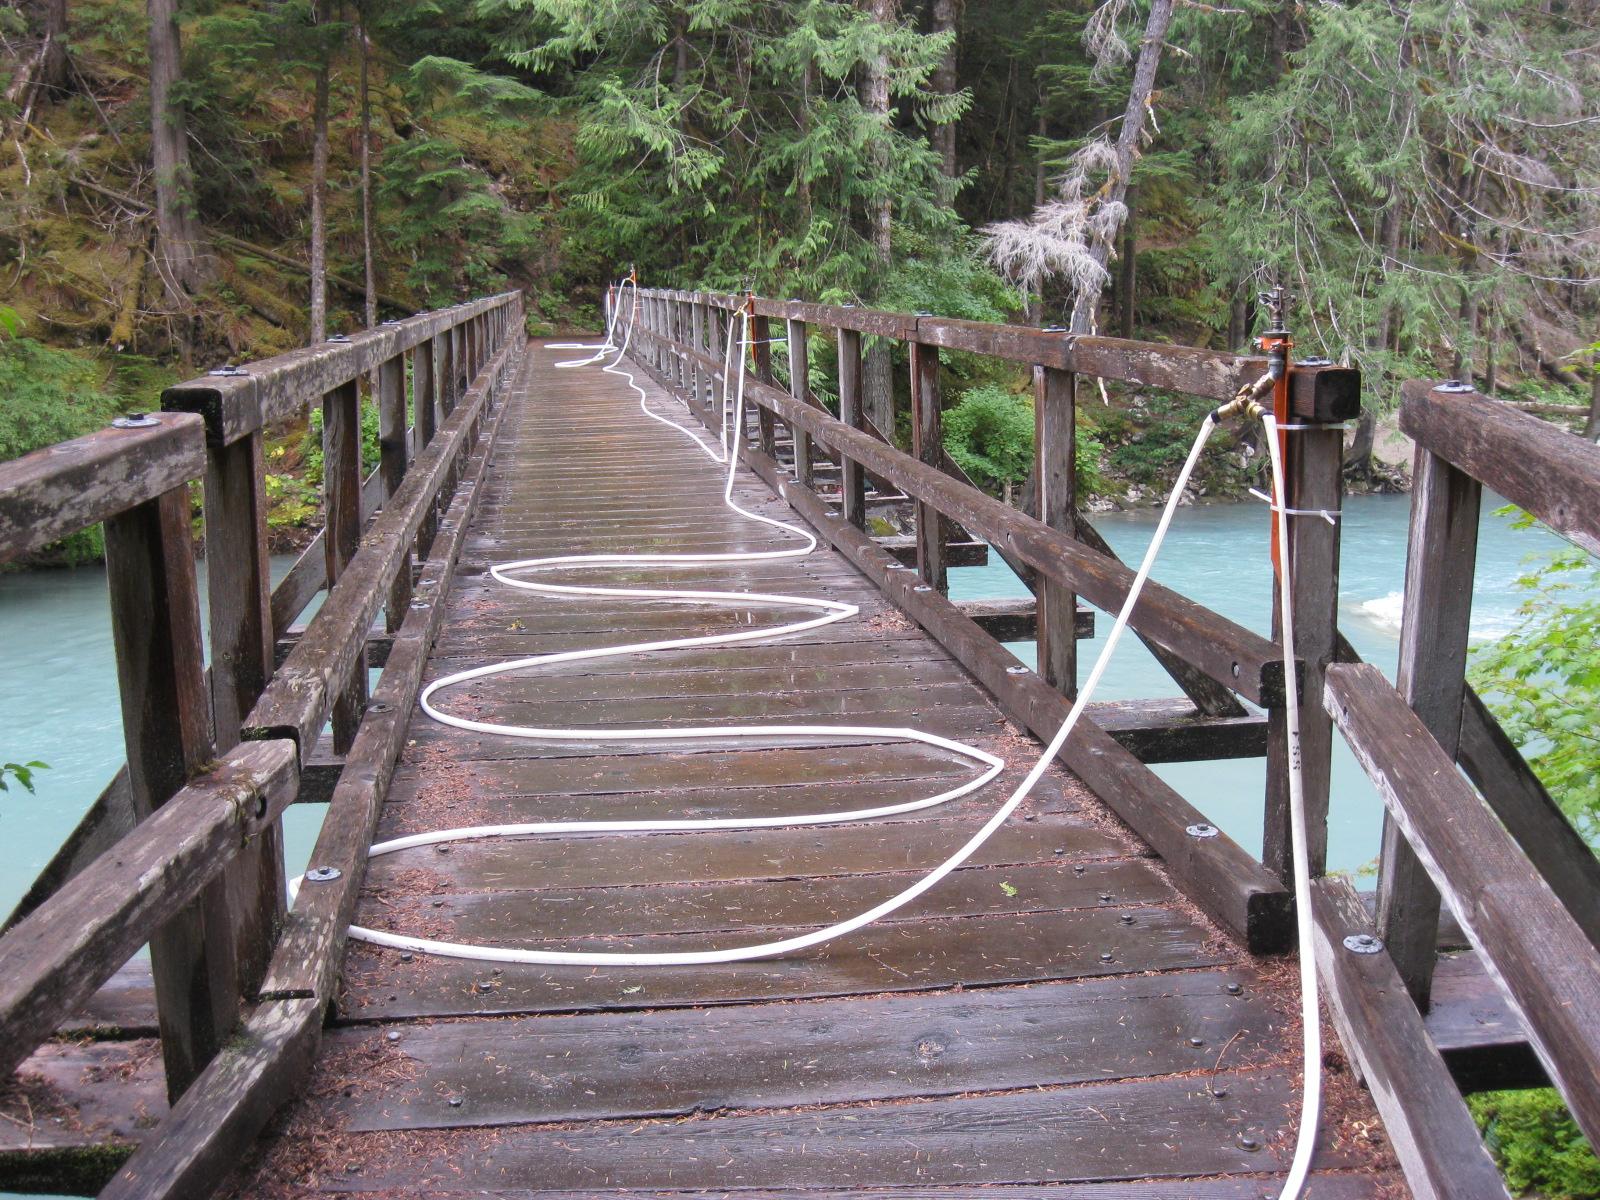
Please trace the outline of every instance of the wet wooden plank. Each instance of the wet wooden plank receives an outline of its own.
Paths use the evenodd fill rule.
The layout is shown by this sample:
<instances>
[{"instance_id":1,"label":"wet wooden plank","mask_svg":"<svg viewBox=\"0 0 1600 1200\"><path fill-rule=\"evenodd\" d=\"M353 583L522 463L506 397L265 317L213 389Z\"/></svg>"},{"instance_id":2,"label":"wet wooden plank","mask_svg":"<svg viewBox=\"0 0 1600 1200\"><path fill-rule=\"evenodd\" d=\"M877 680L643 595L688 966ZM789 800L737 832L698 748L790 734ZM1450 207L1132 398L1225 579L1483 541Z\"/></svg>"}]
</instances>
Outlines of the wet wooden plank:
<instances>
[{"instance_id":1,"label":"wet wooden plank","mask_svg":"<svg viewBox=\"0 0 1600 1200\"><path fill-rule=\"evenodd\" d=\"M1080 978L1219 965L1233 956L1211 941L1210 930L1180 911L1162 907L1139 907L1135 926L1121 923L1121 909L1111 904L1096 910L924 920L871 928L788 959L713 965L682 973L636 968L600 968L584 972L531 965L506 965L498 976L485 964L455 959L424 959L401 962L396 952L353 946L346 963L346 986L338 1008L346 1020L383 1020L431 1016L574 1011L731 1003L760 999L843 996ZM680 939L669 936L644 936L602 941L550 942L550 948L675 949ZM731 937L723 944L744 944L752 939Z\"/></svg>"},{"instance_id":2,"label":"wet wooden plank","mask_svg":"<svg viewBox=\"0 0 1600 1200\"><path fill-rule=\"evenodd\" d=\"M817 876L932 868L970 836L977 820L934 817L930 819L767 829L490 839L408 849L374 859L367 874L376 887L408 872L424 868L463 889L516 889L543 886L623 887L662 883ZM973 861L992 863L1044 862L1060 856L1075 859L1125 857L1134 852L1133 842L1073 817L1047 815L1036 820L1008 822L985 843Z\"/></svg>"},{"instance_id":3,"label":"wet wooden plank","mask_svg":"<svg viewBox=\"0 0 1600 1200\"><path fill-rule=\"evenodd\" d=\"M460 1189L536 1180L548 1188L621 1189L669 1184L677 1188L864 1188L924 1185L931 1175L944 1183L1037 1183L1189 1176L1276 1168L1293 1109L1294 1079L1282 1069L1233 1072L1222 1100L1183 1077L829 1111L756 1113L695 1122L654 1121L631 1125L590 1124L553 1134L537 1127L504 1131L487 1143L454 1147L447 1159L367 1171L339 1185L351 1191L375 1190L447 1168ZM1335 1145L1321 1154L1325 1167L1352 1161L1350 1153ZM1260 1137L1271 1148L1254 1152L1241 1148L1242 1137Z\"/></svg>"},{"instance_id":4,"label":"wet wooden plank","mask_svg":"<svg viewBox=\"0 0 1600 1200\"><path fill-rule=\"evenodd\" d=\"M444 878L411 889L381 888L370 893L355 917L359 925L401 933L447 930L451 938L472 943L537 947L549 940L654 934L739 934L759 929L769 938L841 921L865 910L918 880L918 870L821 878L669 884L646 887L551 887L515 890L458 891ZM1122 911L1129 906L1169 902L1171 888L1146 861L1113 860L1058 862L961 867L932 891L882 920L887 924L927 918L1119 907L1119 917L1137 923L1139 914ZM710 945L728 941L721 936L695 939Z\"/></svg>"},{"instance_id":5,"label":"wet wooden plank","mask_svg":"<svg viewBox=\"0 0 1600 1200\"><path fill-rule=\"evenodd\" d=\"M412 1085L381 1093L365 1092L332 1103L356 1131L501 1125L540 1121L603 1120L931 1096L1212 1070L1224 1045L1233 1068L1277 1053L1283 1019L1250 972L1206 972L886 998L869 1005L847 1000L634 1014L577 1015L398 1027L398 1050L421 1069ZM386 1030L363 1027L336 1031L328 1040L334 1053L382 1042Z\"/></svg>"},{"instance_id":6,"label":"wet wooden plank","mask_svg":"<svg viewBox=\"0 0 1600 1200\"><path fill-rule=\"evenodd\" d=\"M729 1200L734 1194L740 1200L1271 1200L1275 1179L1237 1175L1223 1177L1054 1184L1042 1186L993 1186L959 1187L917 1186L882 1189L741 1189L735 1194L725 1188L688 1191L629 1190L630 1200ZM1386 1200L1394 1194L1389 1180L1363 1175L1313 1172L1306 1193L1307 1200ZM496 1188L495 1200L592 1200L593 1191ZM450 1177L442 1176L430 1183L429 1200L446 1200L481 1193L452 1191ZM321 1194L348 1194L360 1186L330 1178Z\"/></svg>"}]
</instances>

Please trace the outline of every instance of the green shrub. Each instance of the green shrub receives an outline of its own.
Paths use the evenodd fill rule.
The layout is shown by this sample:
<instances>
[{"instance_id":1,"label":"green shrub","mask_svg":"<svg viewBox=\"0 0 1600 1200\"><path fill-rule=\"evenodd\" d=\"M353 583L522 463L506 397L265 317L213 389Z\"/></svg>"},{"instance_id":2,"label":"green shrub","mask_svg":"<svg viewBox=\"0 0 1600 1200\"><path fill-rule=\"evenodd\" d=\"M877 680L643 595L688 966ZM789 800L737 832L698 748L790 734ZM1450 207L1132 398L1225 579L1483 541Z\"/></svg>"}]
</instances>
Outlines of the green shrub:
<instances>
[{"instance_id":1,"label":"green shrub","mask_svg":"<svg viewBox=\"0 0 1600 1200\"><path fill-rule=\"evenodd\" d=\"M1600 1196L1600 1163L1553 1088L1484 1093L1467 1097L1469 1106L1512 1191L1520 1194L1533 1190L1546 1200L1594 1200Z\"/></svg>"},{"instance_id":2,"label":"green shrub","mask_svg":"<svg viewBox=\"0 0 1600 1200\"><path fill-rule=\"evenodd\" d=\"M996 384L986 384L967 390L958 404L943 413L944 444L952 459L978 484L1003 491L1008 501L1012 487L1027 478L1034 457L1035 441L1033 406L1024 399Z\"/></svg>"}]
</instances>

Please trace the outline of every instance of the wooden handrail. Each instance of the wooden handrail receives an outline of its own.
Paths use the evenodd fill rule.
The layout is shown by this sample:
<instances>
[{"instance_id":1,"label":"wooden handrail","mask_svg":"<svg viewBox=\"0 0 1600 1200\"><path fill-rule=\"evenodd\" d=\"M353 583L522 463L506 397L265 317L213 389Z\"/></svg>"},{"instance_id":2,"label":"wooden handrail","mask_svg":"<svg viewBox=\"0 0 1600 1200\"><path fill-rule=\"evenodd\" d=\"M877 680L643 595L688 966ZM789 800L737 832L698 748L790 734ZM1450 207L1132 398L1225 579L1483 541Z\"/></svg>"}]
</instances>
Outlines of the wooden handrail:
<instances>
[{"instance_id":1,"label":"wooden handrail","mask_svg":"<svg viewBox=\"0 0 1600 1200\"><path fill-rule=\"evenodd\" d=\"M0 562L8 561L158 497L203 475L205 467L203 426L198 418L182 414L155 414L143 418L151 424L126 428L107 428L0 463Z\"/></svg>"},{"instance_id":2,"label":"wooden handrail","mask_svg":"<svg viewBox=\"0 0 1600 1200\"><path fill-rule=\"evenodd\" d=\"M1589 1139L1600 1142L1600 1014L1593 1002L1600 994L1600 954L1481 797L1458 775L1451 757L1376 668L1363 664L1335 664L1327 669L1326 706L1431 879L1449 901L1472 945L1479 951L1521 1015L1539 1057Z\"/></svg>"},{"instance_id":3,"label":"wooden handrail","mask_svg":"<svg viewBox=\"0 0 1600 1200\"><path fill-rule=\"evenodd\" d=\"M1422 446L1500 494L1591 553L1600 554L1600 446L1474 391L1445 391L1443 385L1414 380L1403 383L1400 429Z\"/></svg>"},{"instance_id":4,"label":"wooden handrail","mask_svg":"<svg viewBox=\"0 0 1600 1200\"><path fill-rule=\"evenodd\" d=\"M373 621L403 564L409 571L408 555L424 519L469 447L490 393L486 382L480 381L441 427L433 445L416 460L401 486L366 534L323 605L246 720L245 736L253 739L289 736L308 753L332 711L340 681L347 677L360 657ZM507 352L504 347L486 375L496 374Z\"/></svg>"},{"instance_id":5,"label":"wooden handrail","mask_svg":"<svg viewBox=\"0 0 1600 1200\"><path fill-rule=\"evenodd\" d=\"M507 292L356 333L344 342L327 342L251 363L237 375L207 375L175 385L162 392L164 409L200 412L206 419L208 436L214 443L228 444L269 423L299 415L308 403L340 386L363 377L391 359L492 312L503 311L521 303L519 292Z\"/></svg>"},{"instance_id":6,"label":"wooden handrail","mask_svg":"<svg viewBox=\"0 0 1600 1200\"><path fill-rule=\"evenodd\" d=\"M847 459L868 467L914 498L925 503L990 542L1001 546L1040 573L1108 612L1118 609L1135 575L1128 567L1085 548L1078 541L902 452L752 376L746 380L746 397ZM1283 663L1276 647L1264 638L1152 581L1146 587L1129 625L1182 657L1218 682L1258 704L1272 708L1283 703ZM680 345L678 351L700 361L705 368L721 370L710 358Z\"/></svg>"},{"instance_id":7,"label":"wooden handrail","mask_svg":"<svg viewBox=\"0 0 1600 1200\"><path fill-rule=\"evenodd\" d=\"M109 848L52 865L50 886L29 894L37 908L0 938L0 1019L12 1068L139 945L149 940L169 1095L177 1097L220 1049L267 966L284 914L283 860L278 815L297 794L300 756L332 714L336 748L353 738L362 716L366 682L365 638L381 606L394 630L410 608L411 556L430 552L439 505L447 503L521 329L521 294L505 293L167 389L162 413L0 464L0 557L21 553L103 520L128 765L100 812L104 828L130 830L118 838L85 833L80 842ZM321 570L302 573L335 591L274 680L275 629L267 552L263 425L321 400L324 408L324 489L329 520L314 551ZM210 603L210 668L203 660L188 484L203 478ZM382 462L371 482L360 480L359 377L376 378ZM299 706L288 736L239 740L253 708L277 717ZM309 597L297 582L283 603L298 612ZM416 425L406 430L408 351ZM382 502L384 511L363 538L362 517Z\"/></svg>"},{"instance_id":8,"label":"wooden handrail","mask_svg":"<svg viewBox=\"0 0 1600 1200\"><path fill-rule=\"evenodd\" d=\"M76 1011L127 959L236 858L250 838L275 821L296 793L299 770L292 743L272 740L234 748L207 774L190 783L0 940L0 1077L9 1075L53 1031L65 1015Z\"/></svg>"}]
</instances>

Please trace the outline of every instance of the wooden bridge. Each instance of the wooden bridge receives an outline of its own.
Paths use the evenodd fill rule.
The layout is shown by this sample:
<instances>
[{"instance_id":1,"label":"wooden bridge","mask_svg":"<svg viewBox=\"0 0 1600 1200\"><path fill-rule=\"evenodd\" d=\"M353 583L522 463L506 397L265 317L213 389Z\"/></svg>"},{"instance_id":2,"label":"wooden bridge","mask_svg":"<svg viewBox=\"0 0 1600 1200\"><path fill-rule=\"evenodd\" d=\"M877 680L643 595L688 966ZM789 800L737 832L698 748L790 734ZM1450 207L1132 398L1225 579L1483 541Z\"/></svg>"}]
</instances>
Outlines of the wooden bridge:
<instances>
[{"instance_id":1,"label":"wooden bridge","mask_svg":"<svg viewBox=\"0 0 1600 1200\"><path fill-rule=\"evenodd\" d=\"M520 296L505 294L175 387L159 413L0 466L0 558L103 520L129 761L14 915L0 944L0 1052L11 1081L0 1106L0 1184L117 1196L595 1196L1203 1198L1275 1197L1294 1140L1300 1070L1285 762L1283 663L1271 641L1152 584L1130 622L1172 672L1181 700L1093 705L1033 795L971 862L890 918L811 951L760 961L680 968L566 967L443 957L351 941L349 926L503 947L674 950L745 944L823 926L876 904L940 862L992 812L1061 723L1077 686L1076 637L1124 600L1133 577L1074 509L1074 377L1096 376L1227 400L1262 374L1262 359L877 311L755 300L750 425L732 495L745 509L810 525L824 545L808 557L671 569L671 586L816 595L861 607L858 619L745 646L571 663L493 679L448 703L481 720L578 728L569 741L528 742L437 725L417 707L423 685L464 667L537 653L780 623L784 614L526 594L495 583L490 566L544 554L763 549L793 542L722 507L722 474L684 435L646 417L622 374L553 366L572 354L525 341ZM1463 679L1479 491L1486 483L1589 550L1600 548L1600 450L1466 390L1409 384L1401 420L1419 450L1398 688L1358 662L1336 630L1338 526L1298 521L1291 540L1318 965L1332 1028L1312 1197L1504 1196L1460 1090L1552 1080L1592 1139L1600 1130L1600 868ZM762 723L909 725L979 746L1008 763L994 784L943 808L852 825L447 842L372 859L375 838L524 821L770 815L910 800L970 776L949 754L901 739L821 736L654 744L586 740L582 727ZM939 362L956 353L1034 365L1045 512L1031 519L970 487L940 448ZM710 403L740 297L644 291L629 363L654 411L686 426L721 423ZM319 401L324 415L327 528L275 590L266 560L262 430ZM1290 508L1338 509L1341 420L1354 414L1360 381L1338 367L1291 370ZM1389 806L1376 906L1324 870L1329 750L1337 729L1349 741ZM1263 855L1237 845L1148 769L1148 762L1262 754L1270 765ZM860 412L863 337L905 345L914 453L895 450ZM946 597L947 564L1001 554L1036 593L1030 606L959 605ZM294 801L328 802L310 872L286 907L279 816ZM798 369L817 338L838 352L840 417L828 414ZM189 488L203 479L210 635L201 639ZM363 481L358 436L363 391L381 414L381 463ZM900 508L915 519L911 539L870 537L868 514ZM1040 644L1037 673L999 644L1025 633Z\"/></svg>"}]
</instances>

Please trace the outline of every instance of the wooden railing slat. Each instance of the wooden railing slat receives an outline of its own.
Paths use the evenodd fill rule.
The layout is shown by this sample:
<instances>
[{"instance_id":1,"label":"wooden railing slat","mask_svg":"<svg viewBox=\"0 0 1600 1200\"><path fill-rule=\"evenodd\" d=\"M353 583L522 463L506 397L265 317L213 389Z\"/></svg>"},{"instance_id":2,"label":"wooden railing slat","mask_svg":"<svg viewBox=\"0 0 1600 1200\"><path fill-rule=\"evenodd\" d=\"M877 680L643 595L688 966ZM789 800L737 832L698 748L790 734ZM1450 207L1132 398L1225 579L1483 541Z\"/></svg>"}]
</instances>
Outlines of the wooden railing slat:
<instances>
[{"instance_id":1,"label":"wooden railing slat","mask_svg":"<svg viewBox=\"0 0 1600 1200\"><path fill-rule=\"evenodd\" d=\"M243 744L224 754L216 768L192 781L0 940L0 1076L7 1076L67 1015L77 1010L142 945L220 874L252 834L275 820L294 795L299 776L293 745L285 741Z\"/></svg>"},{"instance_id":2,"label":"wooden railing slat","mask_svg":"<svg viewBox=\"0 0 1600 1200\"><path fill-rule=\"evenodd\" d=\"M1430 451L1530 513L1556 531L1592 553L1600 554L1600 446L1475 392L1448 393L1425 381L1407 381L1403 386L1400 429Z\"/></svg>"},{"instance_id":3,"label":"wooden railing slat","mask_svg":"<svg viewBox=\"0 0 1600 1200\"><path fill-rule=\"evenodd\" d=\"M1520 1013L1542 1062L1590 1141L1600 1141L1600 1009L1592 1001L1600 995L1600 954L1481 797L1461 778L1446 750L1376 668L1363 664L1336 664L1327 671L1326 704L1362 767L1377 788L1397 826L1457 916L1465 932Z\"/></svg>"},{"instance_id":4,"label":"wooden railing slat","mask_svg":"<svg viewBox=\"0 0 1600 1200\"><path fill-rule=\"evenodd\" d=\"M167 493L182 484L201 478L205 470L204 429L200 419L186 414L152 414L154 425L144 428L109 428L32 452L17 459L0 464L0 562L9 561Z\"/></svg>"}]
</instances>

